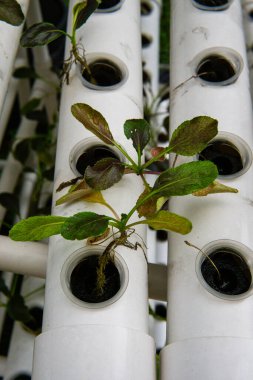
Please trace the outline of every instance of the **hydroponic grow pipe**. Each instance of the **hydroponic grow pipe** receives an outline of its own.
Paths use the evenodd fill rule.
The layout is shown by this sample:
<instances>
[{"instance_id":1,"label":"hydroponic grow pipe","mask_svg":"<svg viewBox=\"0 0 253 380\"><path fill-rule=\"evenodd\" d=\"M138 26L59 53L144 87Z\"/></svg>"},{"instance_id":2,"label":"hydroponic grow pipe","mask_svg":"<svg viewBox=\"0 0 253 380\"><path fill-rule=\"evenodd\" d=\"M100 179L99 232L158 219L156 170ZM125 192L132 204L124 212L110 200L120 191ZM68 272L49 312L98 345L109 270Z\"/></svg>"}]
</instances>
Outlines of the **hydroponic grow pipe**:
<instances>
[{"instance_id":1,"label":"hydroponic grow pipe","mask_svg":"<svg viewBox=\"0 0 253 380\"><path fill-rule=\"evenodd\" d=\"M19 26L13 26L2 21L0 21L0 44L1 48L0 63L0 89L1 87L0 96L0 114L3 104L12 72L16 55L19 45L20 38L23 28L23 24ZM24 15L26 15L28 8L29 4L29 0L18 0L18 2L21 6Z\"/></svg>"},{"instance_id":2,"label":"hydroponic grow pipe","mask_svg":"<svg viewBox=\"0 0 253 380\"><path fill-rule=\"evenodd\" d=\"M140 248L136 252L124 247L117 248L117 261L121 271L121 288L114 299L95 305L80 301L71 293L68 283L71 270L83 256L86 250L83 241L67 241L59 237L53 237L50 241L47 271L45 304L42 334L36 338L34 359L33 380L70 378L74 380L115 379L140 379L153 380L155 376L154 356L155 352L154 341L148 334L147 279L147 264ZM114 138L125 147L130 154L134 154L132 144L123 137L123 125L126 119L142 117L141 45L140 40L140 11L139 2L124 1L119 9L113 12L93 14L84 26L79 29L78 41L83 43L88 61L97 56L114 62L121 69L124 80L117 88L100 90L85 87L79 67L75 65L71 69L69 85L64 85L62 90L55 175L55 190L63 182L76 175L75 161L79 155L92 144L98 144L98 140L91 135L70 113L71 104L83 102L101 112L108 122ZM141 191L141 183L129 175L103 194L119 214L130 207ZM70 205L53 207L54 214L67 216L80 211L90 210L99 213L105 212L102 206L77 202ZM69 31L71 27L72 9L75 2L70 1L69 22ZM145 229L139 228L135 230L145 241ZM69 43L66 43L66 58L69 54ZM93 251L99 248L88 248ZM131 197L128 196L131 188ZM54 203L57 198L54 194Z\"/></svg>"},{"instance_id":3,"label":"hydroponic grow pipe","mask_svg":"<svg viewBox=\"0 0 253 380\"><path fill-rule=\"evenodd\" d=\"M212 253L219 256L223 251L226 258L238 257L240 263L244 262L248 272L252 274L252 227L253 223L252 202L252 189L253 175L251 162L253 137L252 105L250 96L248 71L240 1L224 1L227 9L215 8L212 1L209 6L203 6L203 2L186 0L182 1L171 0L171 18L172 22L171 35L171 90L170 109L171 133L184 121L200 115L206 115L217 119L219 123L219 132L217 140L233 148L241 157L240 169L230 175L226 173L217 179L221 182L239 189L239 194L220 194L199 198L191 196L170 199L170 210L189 218L193 224L193 231L186 238L170 234L169 239L168 272L168 304L167 345L162 351L161 360L162 380L229 379L238 380L243 379L248 380L252 378L253 369L252 354L253 344L252 299L252 281L248 283L249 288L236 295L229 294L218 286L215 291L204 278L205 259L200 251L191 248L184 243L186 239L208 255ZM219 66L232 67L230 76L221 78L217 75L213 78L213 58ZM212 71L211 76L207 75L208 69ZM231 287L231 276L228 283ZM239 273L237 268L234 273Z\"/></svg>"}]
</instances>

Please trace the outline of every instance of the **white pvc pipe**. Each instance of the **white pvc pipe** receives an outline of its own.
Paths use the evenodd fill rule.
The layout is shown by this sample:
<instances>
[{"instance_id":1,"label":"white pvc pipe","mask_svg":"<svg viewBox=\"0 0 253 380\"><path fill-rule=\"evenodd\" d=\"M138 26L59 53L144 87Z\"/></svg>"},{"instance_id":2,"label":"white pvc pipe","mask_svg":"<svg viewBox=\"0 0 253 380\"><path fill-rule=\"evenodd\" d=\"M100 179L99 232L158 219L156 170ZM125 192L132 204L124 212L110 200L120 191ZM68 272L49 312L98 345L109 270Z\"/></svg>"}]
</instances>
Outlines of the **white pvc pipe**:
<instances>
[{"instance_id":1,"label":"white pvc pipe","mask_svg":"<svg viewBox=\"0 0 253 380\"><path fill-rule=\"evenodd\" d=\"M218 239L232 239L252 248L252 233L251 228L253 221L251 206L252 200L252 192L249 185L253 179L252 165L248 172L236 178L219 181L239 189L239 194L221 194L200 198L189 196L171 198L169 205L171 211L189 218L193 224L193 231L185 237L170 233L169 238L168 273L168 305L167 346L162 352L162 380L173 379L177 380L214 379L224 380L230 378L234 380L244 379L248 380L252 378L252 364L251 356L253 341L253 325L251 316L253 304L252 296L240 301L225 301L210 294L200 285L195 272L196 251L185 245L184 239L201 248L208 243ZM171 110L170 120L171 134L182 121L204 114L218 119L220 130L233 133L242 138L251 146L253 141L253 123L246 53L242 24L240 1L234 0L226 11L202 11L194 7L191 1L181 1L173 0L171 6L172 17L171 96L170 104ZM216 86L201 82L199 78L188 80L193 74L197 56L209 48L221 54L224 48L231 48L243 58L243 69L236 82L226 86Z\"/></svg>"},{"instance_id":2,"label":"white pvc pipe","mask_svg":"<svg viewBox=\"0 0 253 380\"><path fill-rule=\"evenodd\" d=\"M5 236L0 236L0 270L12 272L20 274L26 274L37 277L45 278L46 273L47 253L47 244L32 242L16 242Z\"/></svg>"},{"instance_id":3,"label":"white pvc pipe","mask_svg":"<svg viewBox=\"0 0 253 380\"><path fill-rule=\"evenodd\" d=\"M60 237L54 237L50 240L49 257L47 271L46 296L43 326L43 332L36 340L33 379L40 380L51 377L55 380L66 378L78 380L85 376L86 380L119 378L124 379L136 378L153 380L155 375L154 358L154 342L148 334L147 285L147 265L143 254L139 248L136 252L124 247L118 247L117 252L123 257L129 272L129 282L124 294L114 303L104 308L90 309L85 307L77 306L66 297L61 284L60 276L64 263L75 250L84 246L83 242L77 241L69 242ZM127 118L142 118L142 105L139 2L131 2L125 1L119 11L105 14L99 13L93 15L78 33L78 40L83 41L86 53L106 53L115 56L125 63L129 73L128 78L122 87L112 91L96 91L83 87L77 67L73 66L70 77L70 84L63 87L61 103L55 175L55 189L61 182L72 178L73 174L69 166L69 156L72 148L78 143L91 135L71 114L70 109L72 104L79 102L87 103L102 113L108 122L114 138L122 144L130 154L135 155L132 144L123 137L123 124ZM142 184L131 175L124 178L110 189L103 192L106 199L120 213L130 209L142 191ZM53 208L54 214L67 216L80 211L91 210L98 213L105 213L104 207L83 202ZM145 229L139 228L135 230L145 239ZM68 56L69 44L66 45L66 57ZM61 194L54 196L54 202ZM72 10L73 2L69 2ZM103 29L103 38L100 37ZM131 198L128 190L131 189Z\"/></svg>"},{"instance_id":4,"label":"white pvc pipe","mask_svg":"<svg viewBox=\"0 0 253 380\"><path fill-rule=\"evenodd\" d=\"M30 375L31 377L32 372L33 352L35 335L33 333L29 332L23 328L21 323L15 322L10 345L6 366L4 380L11 380L18 376L25 375ZM25 277L23 281L22 288L22 292L23 296L42 287L45 281L44 280L32 277ZM36 292L32 295L26 299L26 304L29 309L35 307L43 309L44 299L44 291L42 288L40 291Z\"/></svg>"},{"instance_id":5,"label":"white pvc pipe","mask_svg":"<svg viewBox=\"0 0 253 380\"><path fill-rule=\"evenodd\" d=\"M1 87L0 96L0 113L4 101L8 86L10 78L12 73L14 62L19 44L20 38L23 28L23 24L19 26L13 26L2 21L0 23L0 44L1 48L0 61L0 89ZM24 15L26 15L29 4L29 0L19 0L18 3L20 4L23 11Z\"/></svg>"}]
</instances>

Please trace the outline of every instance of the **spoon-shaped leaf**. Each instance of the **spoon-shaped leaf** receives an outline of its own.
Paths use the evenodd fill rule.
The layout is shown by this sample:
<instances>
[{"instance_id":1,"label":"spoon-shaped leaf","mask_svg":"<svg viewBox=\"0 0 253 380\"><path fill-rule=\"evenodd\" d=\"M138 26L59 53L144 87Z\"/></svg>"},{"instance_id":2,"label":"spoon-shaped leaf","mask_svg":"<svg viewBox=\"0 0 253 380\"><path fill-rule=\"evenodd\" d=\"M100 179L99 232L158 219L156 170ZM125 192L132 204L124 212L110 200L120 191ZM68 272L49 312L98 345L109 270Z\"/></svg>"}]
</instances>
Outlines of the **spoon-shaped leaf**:
<instances>
[{"instance_id":1,"label":"spoon-shaped leaf","mask_svg":"<svg viewBox=\"0 0 253 380\"><path fill-rule=\"evenodd\" d=\"M88 105L83 103L77 103L71 106L71 111L74 117L83 124L85 128L89 130L101 140L107 144L114 145L114 141L107 122L101 113L100 113Z\"/></svg>"},{"instance_id":2,"label":"spoon-shaped leaf","mask_svg":"<svg viewBox=\"0 0 253 380\"><path fill-rule=\"evenodd\" d=\"M168 211L162 210L158 212L158 213L151 217L146 219L141 222L143 224L147 224L151 227L156 230L169 230L182 234L186 234L190 232L192 228L192 225L190 221L186 218L176 214L170 212Z\"/></svg>"},{"instance_id":3,"label":"spoon-shaped leaf","mask_svg":"<svg viewBox=\"0 0 253 380\"><path fill-rule=\"evenodd\" d=\"M3 21L14 26L19 26L24 21L24 17L20 4L15 0L1 0L0 3L0 21Z\"/></svg>"},{"instance_id":4,"label":"spoon-shaped leaf","mask_svg":"<svg viewBox=\"0 0 253 380\"><path fill-rule=\"evenodd\" d=\"M104 190L111 187L116 183L120 181L124 173L124 165L118 160L114 158L109 157L98 161L94 166L88 166L85 172L85 179L88 185L92 188L98 190Z\"/></svg>"},{"instance_id":5,"label":"spoon-shaped leaf","mask_svg":"<svg viewBox=\"0 0 253 380\"><path fill-rule=\"evenodd\" d=\"M104 215L99 215L95 213L91 212L80 212L68 218L62 226L61 231L62 236L66 239L71 240L82 240L92 236L98 236L105 232L108 226L109 220L110 218Z\"/></svg>"},{"instance_id":6,"label":"spoon-shaped leaf","mask_svg":"<svg viewBox=\"0 0 253 380\"><path fill-rule=\"evenodd\" d=\"M124 124L124 132L127 139L131 139L133 141L133 145L138 154L139 158L142 154L143 150L146 146L148 143L150 139L150 127L147 121L143 119L128 119Z\"/></svg>"},{"instance_id":7,"label":"spoon-shaped leaf","mask_svg":"<svg viewBox=\"0 0 253 380\"><path fill-rule=\"evenodd\" d=\"M171 168L162 173L157 179L151 192L153 195L166 196L164 197L187 195L206 187L215 180L218 174L217 168L212 162L208 161L197 161L184 164L174 168Z\"/></svg>"},{"instance_id":8,"label":"spoon-shaped leaf","mask_svg":"<svg viewBox=\"0 0 253 380\"><path fill-rule=\"evenodd\" d=\"M21 37L20 43L22 47L29 48L33 47L38 46L46 45L58 38L66 32L59 30L58 30L56 26L50 23L41 22L33 25L25 31Z\"/></svg>"},{"instance_id":9,"label":"spoon-shaped leaf","mask_svg":"<svg viewBox=\"0 0 253 380\"><path fill-rule=\"evenodd\" d=\"M61 228L63 224L67 219L67 217L57 216L36 216L30 217L19 222L13 226L9 233L10 239L18 241L32 241L41 240L50 236L58 234L61 232Z\"/></svg>"},{"instance_id":10,"label":"spoon-shaped leaf","mask_svg":"<svg viewBox=\"0 0 253 380\"><path fill-rule=\"evenodd\" d=\"M174 153L181 155L187 156L191 156L196 154L203 150L211 139L214 138L217 133L217 129L218 121L210 117L204 116L199 116L184 122L176 129L172 135L169 146Z\"/></svg>"},{"instance_id":11,"label":"spoon-shaped leaf","mask_svg":"<svg viewBox=\"0 0 253 380\"><path fill-rule=\"evenodd\" d=\"M101 0L85 0L76 4L73 8L73 30L75 30L81 27L87 20L90 16L96 9L101 2Z\"/></svg>"}]
</instances>

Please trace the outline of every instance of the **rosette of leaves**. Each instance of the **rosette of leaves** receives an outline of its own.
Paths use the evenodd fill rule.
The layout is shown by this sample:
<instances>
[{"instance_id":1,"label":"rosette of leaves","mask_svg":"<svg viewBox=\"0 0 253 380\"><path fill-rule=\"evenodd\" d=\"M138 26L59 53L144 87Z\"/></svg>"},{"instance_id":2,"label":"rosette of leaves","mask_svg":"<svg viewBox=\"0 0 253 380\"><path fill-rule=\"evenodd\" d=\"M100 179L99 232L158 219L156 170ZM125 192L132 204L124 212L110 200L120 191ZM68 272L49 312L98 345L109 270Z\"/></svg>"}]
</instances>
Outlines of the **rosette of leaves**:
<instances>
[{"instance_id":1,"label":"rosette of leaves","mask_svg":"<svg viewBox=\"0 0 253 380\"><path fill-rule=\"evenodd\" d=\"M23 34L20 42L22 47L29 48L46 45L54 41L62 36L69 38L71 45L70 56L64 61L63 70L63 77L69 84L69 73L73 63L79 63L81 67L81 72L87 71L88 75L93 79L85 57L83 46L77 43L76 36L76 31L85 24L88 19L98 6L102 0L85 0L76 4L73 8L72 30L70 35L65 31L57 28L54 24L46 22L37 23L28 28Z\"/></svg>"},{"instance_id":2,"label":"rosette of leaves","mask_svg":"<svg viewBox=\"0 0 253 380\"><path fill-rule=\"evenodd\" d=\"M10 232L10 237L15 240L40 240L60 233L64 239L72 240L94 239L96 242L106 237L110 228L114 229L113 239L109 244L100 259L102 268L109 259L111 252L119 245L124 245L131 248L137 248L137 245L129 242L129 237L133 232L135 226L139 224L146 224L156 230L168 230L182 234L190 233L193 224L186 218L162 209L164 203L170 196L182 196L191 194L203 195L196 193L205 189L205 196L209 191L213 193L220 191L218 184L215 180L218 174L216 166L211 161L194 161L167 169L158 176L153 186L149 185L145 178L145 173L150 173L149 166L169 153L192 156L200 152L217 133L217 120L206 116L198 116L181 124L172 135L169 145L161 150L146 163L142 163L142 156L150 138L150 126L144 119L130 119L124 123L123 128L126 138L131 140L136 152L136 158L131 157L125 149L114 139L107 122L101 113L86 104L78 103L72 106L71 111L75 118L104 143L118 149L126 158L126 162L121 162L114 158L105 158L99 161L93 167L88 166L83 177L76 178L60 185L58 192L65 187L70 186L69 192L57 200L57 205L78 200L94 203L100 203L110 210L110 215L101 215L90 211L80 212L69 217L57 216L36 216L23 220L14 226ZM132 208L119 216L116 211L107 203L102 194L102 190L107 189L119 182L123 175L129 175L134 174L140 176L143 181L144 190ZM132 223L131 218L136 211L140 219ZM225 187L222 191L238 192L236 189Z\"/></svg>"},{"instance_id":3,"label":"rosette of leaves","mask_svg":"<svg viewBox=\"0 0 253 380\"><path fill-rule=\"evenodd\" d=\"M3 21L9 24L14 26L18 26L21 25L24 20L24 15L21 8L20 4L15 0L0 0L0 21Z\"/></svg>"}]
</instances>

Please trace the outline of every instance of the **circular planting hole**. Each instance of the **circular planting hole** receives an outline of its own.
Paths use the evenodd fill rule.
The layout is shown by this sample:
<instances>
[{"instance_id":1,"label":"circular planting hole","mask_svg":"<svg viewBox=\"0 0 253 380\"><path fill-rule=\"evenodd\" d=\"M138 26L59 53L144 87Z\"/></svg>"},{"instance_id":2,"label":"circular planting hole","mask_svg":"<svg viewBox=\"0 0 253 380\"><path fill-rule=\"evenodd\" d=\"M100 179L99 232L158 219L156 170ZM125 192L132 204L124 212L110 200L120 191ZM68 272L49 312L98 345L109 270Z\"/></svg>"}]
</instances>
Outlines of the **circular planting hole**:
<instances>
[{"instance_id":1,"label":"circular planting hole","mask_svg":"<svg viewBox=\"0 0 253 380\"><path fill-rule=\"evenodd\" d=\"M121 70L117 64L108 59L99 59L89 63L89 67L91 72L91 77L87 72L87 70L84 71L82 75L85 80L93 86L100 87L111 87L121 83L123 79L123 75Z\"/></svg>"},{"instance_id":2,"label":"circular planting hole","mask_svg":"<svg viewBox=\"0 0 253 380\"><path fill-rule=\"evenodd\" d=\"M76 162L76 170L82 175L84 175L85 171L88 166L93 166L100 160L104 158L112 158L119 159L119 158L111 149L106 146L102 145L96 145L98 146L93 146L89 148L79 155Z\"/></svg>"},{"instance_id":3,"label":"circular planting hole","mask_svg":"<svg viewBox=\"0 0 253 380\"><path fill-rule=\"evenodd\" d=\"M225 140L221 140L217 139L210 143L199 155L199 160L203 161L204 160L209 160L213 162L217 167L219 175L225 176L234 174L240 172L243 168L243 161L240 153L236 146L229 142Z\"/></svg>"},{"instance_id":4,"label":"circular planting hole","mask_svg":"<svg viewBox=\"0 0 253 380\"><path fill-rule=\"evenodd\" d=\"M19 374L13 378L11 379L14 380L31 380L31 375L27 374Z\"/></svg>"},{"instance_id":5,"label":"circular planting hole","mask_svg":"<svg viewBox=\"0 0 253 380\"><path fill-rule=\"evenodd\" d=\"M43 313L43 309L40 307L33 307L29 309L32 319L25 323L23 323L25 329L27 329L30 331L31 331L37 335L41 332L42 328Z\"/></svg>"},{"instance_id":6,"label":"circular planting hole","mask_svg":"<svg viewBox=\"0 0 253 380\"><path fill-rule=\"evenodd\" d=\"M97 273L99 262L99 255L93 255L87 257L78 263L73 270L70 276L70 289L73 295L80 300L89 303L98 303L106 301L110 299L119 291L120 287L120 275L118 270L114 263L110 261L107 265L105 269L106 284L102 292L97 289Z\"/></svg>"},{"instance_id":7,"label":"circular planting hole","mask_svg":"<svg viewBox=\"0 0 253 380\"><path fill-rule=\"evenodd\" d=\"M225 82L231 79L235 76L236 72L231 62L224 57L220 55L212 54L202 59L197 68L196 73L202 80L207 82L216 83Z\"/></svg>"},{"instance_id":8,"label":"circular planting hole","mask_svg":"<svg viewBox=\"0 0 253 380\"><path fill-rule=\"evenodd\" d=\"M155 313L162 318L166 319L167 317L167 307L163 304L159 304L161 303L157 304L156 303L155 309Z\"/></svg>"},{"instance_id":9,"label":"circular planting hole","mask_svg":"<svg viewBox=\"0 0 253 380\"><path fill-rule=\"evenodd\" d=\"M141 15L144 16L150 15L152 12L153 8L151 3L147 1L141 1Z\"/></svg>"},{"instance_id":10,"label":"circular planting hole","mask_svg":"<svg viewBox=\"0 0 253 380\"><path fill-rule=\"evenodd\" d=\"M118 10L118 5L120 5L122 1L120 0L101 0L101 3L98 5L97 9L100 10L110 10L112 7L114 10L115 6Z\"/></svg>"},{"instance_id":11,"label":"circular planting hole","mask_svg":"<svg viewBox=\"0 0 253 380\"><path fill-rule=\"evenodd\" d=\"M150 46L152 42L152 37L145 34L142 34L141 37L142 48L146 48Z\"/></svg>"},{"instance_id":12,"label":"circular planting hole","mask_svg":"<svg viewBox=\"0 0 253 380\"><path fill-rule=\"evenodd\" d=\"M232 295L239 295L244 293L248 291L251 285L252 279L251 272L248 265L244 259L237 251L230 248L222 247L215 250L208 255L212 261L212 262L207 258L204 259L201 265L201 272L204 279L209 286L216 291L223 294ZM213 262L215 266L211 263ZM217 272L216 267L218 270Z\"/></svg>"},{"instance_id":13,"label":"circular planting hole","mask_svg":"<svg viewBox=\"0 0 253 380\"><path fill-rule=\"evenodd\" d=\"M193 0L193 4L198 8L204 10L217 10L215 11L223 10L228 8L231 2L231 0Z\"/></svg>"},{"instance_id":14,"label":"circular planting hole","mask_svg":"<svg viewBox=\"0 0 253 380\"><path fill-rule=\"evenodd\" d=\"M168 232L164 230L157 230L156 232L156 236L157 240L163 242L168 240Z\"/></svg>"}]
</instances>

